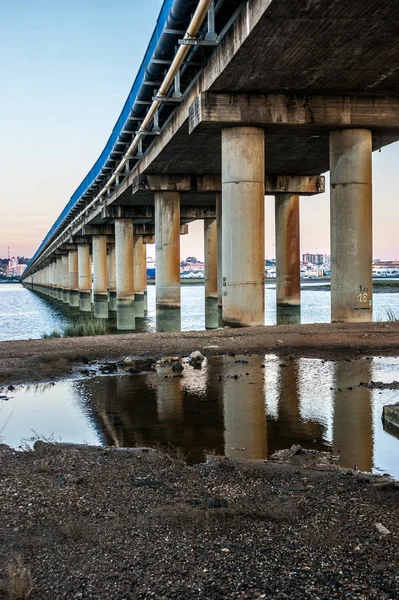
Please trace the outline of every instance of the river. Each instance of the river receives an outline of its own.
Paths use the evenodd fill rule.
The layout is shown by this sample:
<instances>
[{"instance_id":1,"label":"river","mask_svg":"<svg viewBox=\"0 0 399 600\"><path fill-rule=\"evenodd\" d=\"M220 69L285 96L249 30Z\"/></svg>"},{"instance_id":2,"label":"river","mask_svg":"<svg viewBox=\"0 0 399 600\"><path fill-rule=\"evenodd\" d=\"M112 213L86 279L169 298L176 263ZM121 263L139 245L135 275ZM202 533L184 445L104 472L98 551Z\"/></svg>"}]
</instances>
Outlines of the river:
<instances>
[{"instance_id":1,"label":"river","mask_svg":"<svg viewBox=\"0 0 399 600\"><path fill-rule=\"evenodd\" d=\"M61 331L71 321L78 319L82 315L76 310L72 310L59 303L17 284L1 284L0 289L0 341L28 339L36 339L55 330ZM205 329L204 285L181 285L181 311L176 318L170 318L170 313L156 315L155 302L155 286L148 286L148 318L136 320L137 331L176 330L200 330ZM330 293L328 289L311 290L311 282L302 290L301 305L301 323L330 322ZM399 317L399 293L379 292L374 294L374 320L382 321L387 319L387 311L390 310ZM266 294L265 325L276 324L276 294L275 285L267 285ZM211 306L211 320L214 327L218 325L217 308L213 315ZM115 331L115 319L109 319L109 331Z\"/></svg>"}]
</instances>

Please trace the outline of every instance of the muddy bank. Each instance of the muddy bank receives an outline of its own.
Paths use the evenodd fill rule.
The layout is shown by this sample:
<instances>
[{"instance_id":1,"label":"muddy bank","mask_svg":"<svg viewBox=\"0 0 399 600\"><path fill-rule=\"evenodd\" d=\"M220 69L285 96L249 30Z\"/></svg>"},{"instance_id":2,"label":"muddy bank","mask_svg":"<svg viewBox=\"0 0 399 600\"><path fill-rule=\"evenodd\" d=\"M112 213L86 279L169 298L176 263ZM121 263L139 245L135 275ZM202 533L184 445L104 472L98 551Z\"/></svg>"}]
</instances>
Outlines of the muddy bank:
<instances>
[{"instance_id":1,"label":"muddy bank","mask_svg":"<svg viewBox=\"0 0 399 600\"><path fill-rule=\"evenodd\" d=\"M175 333L139 333L124 335L111 335L92 337L0 342L0 385L53 380L71 375L72 365L90 360L118 360L126 356L136 355L160 357L166 355L188 355L194 350L200 350L205 356L228 353L267 353L274 352L282 355L292 353L298 356L320 357L330 359L363 355L383 354L394 355L399 353L399 322L352 324L322 324L288 325Z\"/></svg>"},{"instance_id":2,"label":"muddy bank","mask_svg":"<svg viewBox=\"0 0 399 600\"><path fill-rule=\"evenodd\" d=\"M0 597L6 597L9 580L6 569L32 586L31 600L90 598L98 600L156 598L199 599L250 598L313 599L327 598L386 599L399 597L399 578L397 573L398 515L399 487L389 479L338 469L327 456L313 452L283 452L281 459L289 462L252 462L211 458L205 464L188 466L180 458L151 451L61 446L38 443L34 451L20 453L3 446L0 452L1 495L0 510Z\"/></svg>"}]
</instances>

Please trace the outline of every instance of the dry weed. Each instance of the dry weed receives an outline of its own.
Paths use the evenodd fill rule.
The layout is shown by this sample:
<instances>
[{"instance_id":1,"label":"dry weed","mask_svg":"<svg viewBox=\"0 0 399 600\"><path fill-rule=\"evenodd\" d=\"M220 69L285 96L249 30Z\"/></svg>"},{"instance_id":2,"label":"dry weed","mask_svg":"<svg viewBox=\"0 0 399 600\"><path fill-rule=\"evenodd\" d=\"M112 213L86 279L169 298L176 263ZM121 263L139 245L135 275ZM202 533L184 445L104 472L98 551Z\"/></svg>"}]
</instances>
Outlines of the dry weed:
<instances>
[{"instance_id":1,"label":"dry weed","mask_svg":"<svg viewBox=\"0 0 399 600\"><path fill-rule=\"evenodd\" d=\"M9 584L8 589L9 600L24 600L28 599L33 589L33 584L31 575L29 569L25 568L24 562L21 556L18 556L13 562L8 565Z\"/></svg>"}]
</instances>

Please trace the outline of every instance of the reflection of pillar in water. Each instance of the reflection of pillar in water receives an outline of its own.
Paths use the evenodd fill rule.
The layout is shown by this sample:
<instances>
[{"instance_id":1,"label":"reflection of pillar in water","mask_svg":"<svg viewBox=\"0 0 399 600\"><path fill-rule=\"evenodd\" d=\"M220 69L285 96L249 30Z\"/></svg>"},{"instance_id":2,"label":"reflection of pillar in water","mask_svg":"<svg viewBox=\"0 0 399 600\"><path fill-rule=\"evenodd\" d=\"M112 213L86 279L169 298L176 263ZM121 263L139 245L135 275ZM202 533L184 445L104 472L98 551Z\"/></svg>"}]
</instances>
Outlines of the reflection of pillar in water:
<instances>
[{"instance_id":1,"label":"reflection of pillar in water","mask_svg":"<svg viewBox=\"0 0 399 600\"><path fill-rule=\"evenodd\" d=\"M219 315L218 298L205 298L205 329L217 329L219 326Z\"/></svg>"},{"instance_id":2,"label":"reflection of pillar in water","mask_svg":"<svg viewBox=\"0 0 399 600\"><path fill-rule=\"evenodd\" d=\"M373 464L373 436L371 390L366 387L355 387L361 382L369 382L371 378L371 361L363 359L349 362L341 361L335 364L335 386L333 440L334 451L340 452L341 458L340 465L353 468L355 464L360 471L371 471ZM354 389L348 390L348 386Z\"/></svg>"},{"instance_id":3,"label":"reflection of pillar in water","mask_svg":"<svg viewBox=\"0 0 399 600\"><path fill-rule=\"evenodd\" d=\"M181 312L180 308L165 308L158 306L156 308L156 332L176 332L181 330Z\"/></svg>"},{"instance_id":4,"label":"reflection of pillar in water","mask_svg":"<svg viewBox=\"0 0 399 600\"><path fill-rule=\"evenodd\" d=\"M176 425L180 427L183 422L183 396L181 386L181 377L173 377L172 365L164 367L159 367L157 375L156 387L157 407L158 418L161 423L168 425L175 429ZM178 445L173 439L166 439L165 441Z\"/></svg>"},{"instance_id":5,"label":"reflection of pillar in water","mask_svg":"<svg viewBox=\"0 0 399 600\"><path fill-rule=\"evenodd\" d=\"M237 458L261 459L267 457L267 426L263 380L262 357L258 356L247 357L248 364L235 363L234 358L225 365L222 375L225 433L225 456ZM238 375L238 379L234 379L234 375ZM246 375L247 371L250 375Z\"/></svg>"},{"instance_id":6,"label":"reflection of pillar in water","mask_svg":"<svg viewBox=\"0 0 399 600\"><path fill-rule=\"evenodd\" d=\"M316 421L310 420L305 420L301 418L299 388L300 388L298 360L289 360L279 367L278 396L278 420L270 423L269 428L270 432L269 437L269 451L273 452L277 450L291 447L291 445L297 443L302 444L308 442L312 443L314 449L324 449L323 438L323 433L324 429L322 424ZM313 439L317 441L319 445L314 445Z\"/></svg>"}]
</instances>

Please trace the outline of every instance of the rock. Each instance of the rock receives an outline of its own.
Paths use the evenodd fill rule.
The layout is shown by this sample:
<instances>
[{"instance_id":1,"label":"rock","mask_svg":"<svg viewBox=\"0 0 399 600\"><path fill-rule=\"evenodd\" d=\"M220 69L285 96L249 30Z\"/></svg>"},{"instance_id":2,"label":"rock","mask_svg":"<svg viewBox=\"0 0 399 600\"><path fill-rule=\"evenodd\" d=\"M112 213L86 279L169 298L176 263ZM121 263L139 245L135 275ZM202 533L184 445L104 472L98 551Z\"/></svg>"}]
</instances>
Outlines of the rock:
<instances>
[{"instance_id":1,"label":"rock","mask_svg":"<svg viewBox=\"0 0 399 600\"><path fill-rule=\"evenodd\" d=\"M393 405L385 405L383 408L383 412L382 419L383 417L384 427L386 423L387 424L397 429L399 434L399 402Z\"/></svg>"},{"instance_id":2,"label":"rock","mask_svg":"<svg viewBox=\"0 0 399 600\"><path fill-rule=\"evenodd\" d=\"M121 363L123 365L129 365L133 364L133 360L129 357L127 357L123 359Z\"/></svg>"},{"instance_id":3,"label":"rock","mask_svg":"<svg viewBox=\"0 0 399 600\"><path fill-rule=\"evenodd\" d=\"M177 373L181 374L184 369L184 366L180 363L176 363L172 365L172 370L175 374Z\"/></svg>"},{"instance_id":4,"label":"rock","mask_svg":"<svg viewBox=\"0 0 399 600\"><path fill-rule=\"evenodd\" d=\"M16 387L15 389L15 386L11 385L9 385L7 389L9 390L7 391L15 391Z\"/></svg>"},{"instance_id":5,"label":"rock","mask_svg":"<svg viewBox=\"0 0 399 600\"><path fill-rule=\"evenodd\" d=\"M116 363L105 363L99 367L100 372L104 374L108 374L117 372L118 368Z\"/></svg>"},{"instance_id":6,"label":"rock","mask_svg":"<svg viewBox=\"0 0 399 600\"><path fill-rule=\"evenodd\" d=\"M9 399L9 397L5 395L0 395L0 401L8 401Z\"/></svg>"},{"instance_id":7,"label":"rock","mask_svg":"<svg viewBox=\"0 0 399 600\"><path fill-rule=\"evenodd\" d=\"M297 455L301 454L303 450L302 447L298 444L293 444L290 449L291 455Z\"/></svg>"},{"instance_id":8,"label":"rock","mask_svg":"<svg viewBox=\"0 0 399 600\"><path fill-rule=\"evenodd\" d=\"M204 500L207 507L207 508L211 508L215 509L220 508L227 508L228 506L228 501L222 498L213 498L205 497Z\"/></svg>"},{"instance_id":9,"label":"rock","mask_svg":"<svg viewBox=\"0 0 399 600\"><path fill-rule=\"evenodd\" d=\"M205 358L200 351L194 351L189 355L188 359L189 363L195 368L201 368L202 364L205 359Z\"/></svg>"},{"instance_id":10,"label":"rock","mask_svg":"<svg viewBox=\"0 0 399 600\"><path fill-rule=\"evenodd\" d=\"M390 531L381 523L376 523L375 526L377 530L380 534L385 536L390 534Z\"/></svg>"},{"instance_id":11,"label":"rock","mask_svg":"<svg viewBox=\"0 0 399 600\"><path fill-rule=\"evenodd\" d=\"M236 360L235 363L242 364L248 364L248 361L246 360Z\"/></svg>"}]
</instances>

